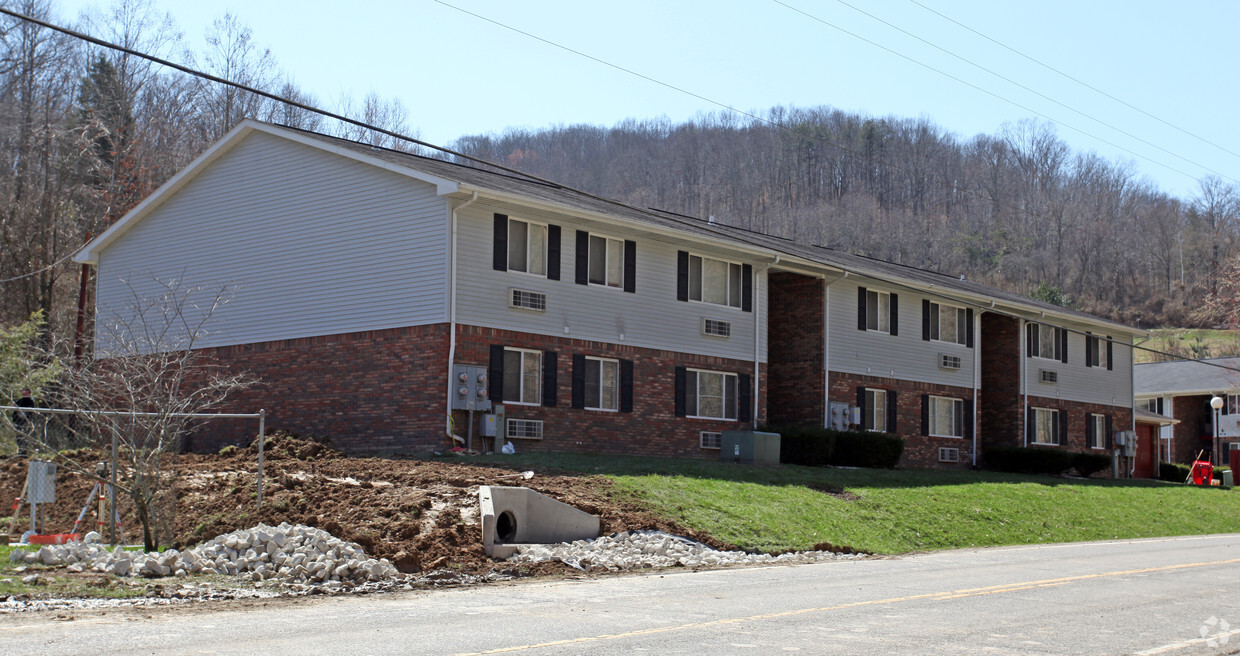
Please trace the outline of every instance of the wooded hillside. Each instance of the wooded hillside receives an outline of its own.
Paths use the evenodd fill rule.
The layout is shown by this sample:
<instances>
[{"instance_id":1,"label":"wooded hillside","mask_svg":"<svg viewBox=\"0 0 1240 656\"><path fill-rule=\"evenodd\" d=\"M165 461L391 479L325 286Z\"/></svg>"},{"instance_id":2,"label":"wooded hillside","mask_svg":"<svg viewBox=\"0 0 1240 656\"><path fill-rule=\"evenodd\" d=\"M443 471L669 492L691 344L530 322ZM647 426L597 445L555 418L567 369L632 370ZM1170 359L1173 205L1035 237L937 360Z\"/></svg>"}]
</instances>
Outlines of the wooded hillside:
<instances>
[{"instance_id":1,"label":"wooded hillside","mask_svg":"<svg viewBox=\"0 0 1240 656\"><path fill-rule=\"evenodd\" d=\"M953 274L1055 301L1140 326L1206 324L1225 320L1240 272L1236 260L1238 191L1220 179L1202 179L1196 198L1172 198L1137 177L1129 166L1071 150L1044 124L1020 122L996 134L965 138L947 133L928 119L876 118L821 108L772 108L759 119L721 113L678 124L662 119L632 119L614 127L572 126L461 138L450 147L640 207L653 207ZM0 324L11 325L43 309L54 332L68 336L75 323L82 271L68 259L90 236L99 234L246 116L361 140L382 147L414 149L380 134L340 124L317 115L6 17L0 19L0 250ZM60 16L53 0L18 0L7 7L294 100L322 106L385 128L417 136L401 103L372 95L357 103L345 96L328 104L297 88L250 30L226 13L206 29L207 49L198 53L185 50L183 35L169 16L154 12L149 0L117 0L107 11L75 20ZM1210 300L1215 312L1189 315L1189 311Z\"/></svg>"}]
</instances>

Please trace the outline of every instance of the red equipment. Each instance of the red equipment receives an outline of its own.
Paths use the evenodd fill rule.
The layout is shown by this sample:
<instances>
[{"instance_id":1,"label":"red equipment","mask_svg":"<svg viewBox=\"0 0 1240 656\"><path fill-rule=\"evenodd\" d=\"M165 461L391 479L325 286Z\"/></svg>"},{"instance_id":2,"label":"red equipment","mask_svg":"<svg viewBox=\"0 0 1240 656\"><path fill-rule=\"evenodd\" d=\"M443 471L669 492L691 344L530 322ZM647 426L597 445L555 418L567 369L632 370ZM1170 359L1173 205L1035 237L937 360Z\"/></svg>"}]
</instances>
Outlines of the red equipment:
<instances>
[{"instance_id":1,"label":"red equipment","mask_svg":"<svg viewBox=\"0 0 1240 656\"><path fill-rule=\"evenodd\" d=\"M1211 463L1207 461L1198 460L1193 462L1190 473L1190 477L1193 484L1207 486L1211 485L1213 474L1213 467Z\"/></svg>"}]
</instances>

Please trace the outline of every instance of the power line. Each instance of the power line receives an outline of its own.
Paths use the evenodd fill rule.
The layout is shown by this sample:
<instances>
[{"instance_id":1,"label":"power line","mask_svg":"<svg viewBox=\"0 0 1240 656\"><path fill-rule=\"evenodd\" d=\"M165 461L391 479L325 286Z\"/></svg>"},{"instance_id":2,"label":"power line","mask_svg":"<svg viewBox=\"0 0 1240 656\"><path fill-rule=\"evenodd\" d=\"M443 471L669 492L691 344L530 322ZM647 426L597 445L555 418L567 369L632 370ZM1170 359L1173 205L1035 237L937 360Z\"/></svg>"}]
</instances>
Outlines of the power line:
<instances>
[{"instance_id":1,"label":"power line","mask_svg":"<svg viewBox=\"0 0 1240 656\"><path fill-rule=\"evenodd\" d=\"M1002 101L1061 126L1166 169L1180 174L1190 179L1198 179L1190 174L1172 166L1158 161L1052 117L1020 103L1002 96L895 50L824 20L814 15L779 0L772 1L792 11L910 62Z\"/></svg>"},{"instance_id":2,"label":"power line","mask_svg":"<svg viewBox=\"0 0 1240 656\"><path fill-rule=\"evenodd\" d=\"M1076 114L1182 161L1224 178L1240 183L1240 181L1210 167L1189 159L1087 113L1040 92L1030 87L936 44L843 0L835 0L840 4L866 16L963 62ZM773 0L779 4L792 8L779 0Z\"/></svg>"},{"instance_id":3,"label":"power line","mask_svg":"<svg viewBox=\"0 0 1240 656\"><path fill-rule=\"evenodd\" d=\"M0 284L12 282L35 276L50 270L71 259L76 252L74 252L49 265L37 270L24 274L4 279L0 279Z\"/></svg>"},{"instance_id":4,"label":"power line","mask_svg":"<svg viewBox=\"0 0 1240 656\"><path fill-rule=\"evenodd\" d=\"M1009 46L916 0L909 1L938 16L1025 59L1118 103L1212 147L1240 158L1238 153L1187 130L1159 117L1105 91Z\"/></svg>"}]
</instances>

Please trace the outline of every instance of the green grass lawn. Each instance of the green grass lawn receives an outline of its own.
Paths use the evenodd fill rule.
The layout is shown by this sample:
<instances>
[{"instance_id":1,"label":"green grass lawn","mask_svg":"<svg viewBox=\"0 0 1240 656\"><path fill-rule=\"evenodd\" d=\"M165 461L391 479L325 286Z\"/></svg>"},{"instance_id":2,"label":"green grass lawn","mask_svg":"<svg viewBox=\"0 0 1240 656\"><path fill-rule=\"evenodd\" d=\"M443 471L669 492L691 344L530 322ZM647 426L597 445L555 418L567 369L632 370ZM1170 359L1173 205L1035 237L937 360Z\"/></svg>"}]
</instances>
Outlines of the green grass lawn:
<instances>
[{"instance_id":1,"label":"green grass lawn","mask_svg":"<svg viewBox=\"0 0 1240 656\"><path fill-rule=\"evenodd\" d=\"M1224 357L1240 355L1240 331L1227 330L1167 328L1151 330L1149 338L1144 341L1138 341L1138 345L1159 351L1190 359L1213 357ZM1135 353L1135 362L1142 363L1162 361L1168 358L1152 352L1138 349Z\"/></svg>"},{"instance_id":2,"label":"green grass lawn","mask_svg":"<svg viewBox=\"0 0 1240 656\"><path fill-rule=\"evenodd\" d=\"M836 469L792 466L755 467L710 461L555 454L521 454L513 456L490 456L486 459L536 471L597 474L613 480L618 492L677 522L748 550L775 551L810 549L822 543L880 554L954 548L1231 532L1240 532L1240 495L1224 489L1205 489L1153 481L1085 480L966 471Z\"/></svg>"}]
</instances>

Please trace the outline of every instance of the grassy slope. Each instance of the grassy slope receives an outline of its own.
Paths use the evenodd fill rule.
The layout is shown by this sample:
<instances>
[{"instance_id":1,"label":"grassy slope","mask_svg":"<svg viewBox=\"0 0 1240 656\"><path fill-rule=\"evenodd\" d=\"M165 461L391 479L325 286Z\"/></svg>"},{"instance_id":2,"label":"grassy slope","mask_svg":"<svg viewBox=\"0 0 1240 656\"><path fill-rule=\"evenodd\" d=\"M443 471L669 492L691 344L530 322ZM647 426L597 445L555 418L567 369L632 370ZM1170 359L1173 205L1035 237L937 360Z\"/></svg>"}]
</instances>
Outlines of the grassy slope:
<instances>
[{"instance_id":1,"label":"grassy slope","mask_svg":"<svg viewBox=\"0 0 1240 656\"><path fill-rule=\"evenodd\" d=\"M644 458L571 456L559 454L528 454L501 458L512 466L601 474L614 480L620 493L643 502L657 512L746 549L769 551L812 548L820 542L883 554L938 549L1240 531L1240 495L1222 489L1202 489L1151 481L1080 480L980 472L946 472L915 470L818 469L784 465L778 468L748 467L715 462ZM809 486L839 488L857 497L851 501L813 489Z\"/></svg>"},{"instance_id":2,"label":"grassy slope","mask_svg":"<svg viewBox=\"0 0 1240 656\"><path fill-rule=\"evenodd\" d=\"M1150 330L1149 340L1137 342L1140 346L1192 359L1204 357L1226 357L1240 354L1240 331L1226 330L1167 328ZM1161 361L1166 358L1149 351L1137 350L1135 357L1137 363Z\"/></svg>"}]
</instances>

